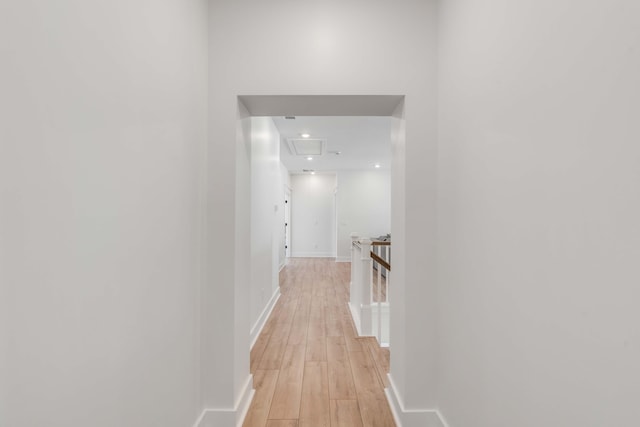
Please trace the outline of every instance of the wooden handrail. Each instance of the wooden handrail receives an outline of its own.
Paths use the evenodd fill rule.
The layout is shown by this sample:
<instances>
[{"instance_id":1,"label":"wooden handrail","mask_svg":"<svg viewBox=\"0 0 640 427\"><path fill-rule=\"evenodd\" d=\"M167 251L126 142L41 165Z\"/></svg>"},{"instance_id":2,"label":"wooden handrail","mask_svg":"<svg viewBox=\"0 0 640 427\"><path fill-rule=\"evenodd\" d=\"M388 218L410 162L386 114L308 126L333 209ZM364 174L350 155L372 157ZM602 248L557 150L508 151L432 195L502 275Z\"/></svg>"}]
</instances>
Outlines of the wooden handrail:
<instances>
[{"instance_id":1,"label":"wooden handrail","mask_svg":"<svg viewBox=\"0 0 640 427\"><path fill-rule=\"evenodd\" d=\"M391 244L391 242L389 241L372 241L371 245L374 246L390 246Z\"/></svg>"},{"instance_id":2,"label":"wooden handrail","mask_svg":"<svg viewBox=\"0 0 640 427\"><path fill-rule=\"evenodd\" d=\"M372 259L379 263L381 265L386 269L389 271L391 270L391 267L389 263L388 263L383 259L372 251L371 251L370 255Z\"/></svg>"}]
</instances>

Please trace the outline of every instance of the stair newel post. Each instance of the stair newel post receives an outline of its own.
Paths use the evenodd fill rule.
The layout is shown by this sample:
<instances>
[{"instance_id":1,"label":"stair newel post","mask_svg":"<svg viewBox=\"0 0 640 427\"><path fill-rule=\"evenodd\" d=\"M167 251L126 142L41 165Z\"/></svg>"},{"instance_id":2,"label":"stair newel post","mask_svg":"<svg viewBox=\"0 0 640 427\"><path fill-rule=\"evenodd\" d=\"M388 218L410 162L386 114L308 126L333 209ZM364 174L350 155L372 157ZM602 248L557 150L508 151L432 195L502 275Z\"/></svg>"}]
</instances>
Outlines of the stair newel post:
<instances>
[{"instance_id":1,"label":"stair newel post","mask_svg":"<svg viewBox=\"0 0 640 427\"><path fill-rule=\"evenodd\" d=\"M360 267L361 285L361 312L360 316L361 322L361 335L372 335L372 318L371 305L373 300L372 297L372 271L373 265L371 255L371 247L372 241L368 239L360 239L361 252Z\"/></svg>"},{"instance_id":2,"label":"stair newel post","mask_svg":"<svg viewBox=\"0 0 640 427\"><path fill-rule=\"evenodd\" d=\"M359 253L360 251L357 245L357 241L359 238L358 233L353 232L350 234L351 240L351 266L350 289L350 301L352 304L356 302L357 285L360 279L358 274L359 260Z\"/></svg>"}]
</instances>

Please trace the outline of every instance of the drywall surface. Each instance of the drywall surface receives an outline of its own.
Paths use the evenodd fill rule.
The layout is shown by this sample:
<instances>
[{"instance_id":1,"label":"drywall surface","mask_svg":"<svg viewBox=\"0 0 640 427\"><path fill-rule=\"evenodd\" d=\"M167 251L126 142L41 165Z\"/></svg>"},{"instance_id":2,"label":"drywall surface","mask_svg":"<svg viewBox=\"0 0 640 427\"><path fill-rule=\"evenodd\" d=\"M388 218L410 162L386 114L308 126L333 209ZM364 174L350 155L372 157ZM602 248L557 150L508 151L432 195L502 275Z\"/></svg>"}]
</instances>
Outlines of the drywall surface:
<instances>
[{"instance_id":1,"label":"drywall surface","mask_svg":"<svg viewBox=\"0 0 640 427\"><path fill-rule=\"evenodd\" d=\"M283 183L283 187L286 188L290 189L291 187L291 181L289 172L285 165L281 162L280 166L281 170L281 178Z\"/></svg>"},{"instance_id":2,"label":"drywall surface","mask_svg":"<svg viewBox=\"0 0 640 427\"><path fill-rule=\"evenodd\" d=\"M640 51L639 2L622 0L604 1L473 1L441 1L439 20L440 84L438 238L439 259L438 342L440 349L438 368L439 407L452 427L617 426L640 425L640 364L640 268L640 121Z\"/></svg>"},{"instance_id":3,"label":"drywall surface","mask_svg":"<svg viewBox=\"0 0 640 427\"><path fill-rule=\"evenodd\" d=\"M394 200L391 226L394 237L394 284L390 299L394 302L391 325L393 355L391 370L398 392L408 409L432 408L435 404L434 371L434 311L428 306L435 301L435 217L436 173L435 0L404 0L389 2L318 0L295 2L276 0L271 2L224 0L210 3L209 75L210 79L210 151L217 155L209 161L209 198L224 206L234 206L234 183L236 179L236 165L228 160L234 156L238 95L404 95L406 136L392 175ZM217 272L224 287L222 302L229 298L227 287L237 283L230 268L237 262L235 252L218 250L207 259L211 270ZM206 404L221 408L230 405L228 372L216 372L217 382L207 380ZM220 239L226 242L235 241L237 228L248 228L251 222L241 223L231 210L214 215ZM207 336L204 345L231 350L226 344L229 338L224 330L216 330ZM220 309L218 319L224 324L233 323L233 313ZM405 227L412 232L405 236L401 231ZM411 318L412 322L403 323L404 317ZM405 185L409 198L404 198Z\"/></svg>"},{"instance_id":4,"label":"drywall surface","mask_svg":"<svg viewBox=\"0 0 640 427\"><path fill-rule=\"evenodd\" d=\"M252 117L251 124L252 151L251 156L251 288L251 325L253 326L278 287L279 258L280 242L283 238L284 220L284 197L281 166L279 155L280 145L280 136L271 118L265 117Z\"/></svg>"},{"instance_id":5,"label":"drywall surface","mask_svg":"<svg viewBox=\"0 0 640 427\"><path fill-rule=\"evenodd\" d=\"M297 174L291 175L292 194L291 217L292 249L292 257L335 257L335 198L336 174L317 174L313 175L307 174Z\"/></svg>"},{"instance_id":6,"label":"drywall surface","mask_svg":"<svg viewBox=\"0 0 640 427\"><path fill-rule=\"evenodd\" d=\"M199 267L202 203L200 189L206 141L207 2L194 0L85 2L64 0L53 2L3 2L0 14L0 213L0 294L2 301L2 356L0 360L0 426L100 427L191 426L200 412L198 392L198 319Z\"/></svg>"},{"instance_id":7,"label":"drywall surface","mask_svg":"<svg viewBox=\"0 0 640 427\"><path fill-rule=\"evenodd\" d=\"M355 232L364 237L374 237L390 233L391 227L391 188L390 174L389 170L373 170L369 171L338 171L337 176L338 187L337 196L337 260L342 261L349 261L351 256L351 233Z\"/></svg>"}]
</instances>

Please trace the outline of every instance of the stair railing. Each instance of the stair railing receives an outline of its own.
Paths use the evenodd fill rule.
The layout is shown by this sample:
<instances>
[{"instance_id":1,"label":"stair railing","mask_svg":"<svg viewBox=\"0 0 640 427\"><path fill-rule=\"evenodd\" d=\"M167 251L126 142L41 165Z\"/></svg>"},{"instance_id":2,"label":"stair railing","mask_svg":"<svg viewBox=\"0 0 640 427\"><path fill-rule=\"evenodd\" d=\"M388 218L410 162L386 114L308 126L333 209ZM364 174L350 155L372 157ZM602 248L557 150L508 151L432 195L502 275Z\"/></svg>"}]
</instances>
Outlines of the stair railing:
<instances>
[{"instance_id":1,"label":"stair railing","mask_svg":"<svg viewBox=\"0 0 640 427\"><path fill-rule=\"evenodd\" d=\"M390 260L390 242L375 241L365 238L361 238L355 233L351 233L352 244L351 249L351 274L349 307L359 336L375 336L381 346L388 346L389 340L389 311L388 290L390 282L390 273L391 269Z\"/></svg>"}]
</instances>

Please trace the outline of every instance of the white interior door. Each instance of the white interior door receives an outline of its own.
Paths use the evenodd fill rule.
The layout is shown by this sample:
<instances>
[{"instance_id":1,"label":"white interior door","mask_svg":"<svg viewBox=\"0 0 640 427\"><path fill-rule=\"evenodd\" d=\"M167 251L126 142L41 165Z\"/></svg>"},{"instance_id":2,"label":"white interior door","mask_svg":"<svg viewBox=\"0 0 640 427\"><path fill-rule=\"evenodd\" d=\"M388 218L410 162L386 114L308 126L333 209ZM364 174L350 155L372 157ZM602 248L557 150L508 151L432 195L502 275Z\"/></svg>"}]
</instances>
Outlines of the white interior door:
<instances>
[{"instance_id":1,"label":"white interior door","mask_svg":"<svg viewBox=\"0 0 640 427\"><path fill-rule=\"evenodd\" d=\"M284 214L285 246L285 257L289 259L291 252L291 193L291 189L285 188L285 210Z\"/></svg>"}]
</instances>

